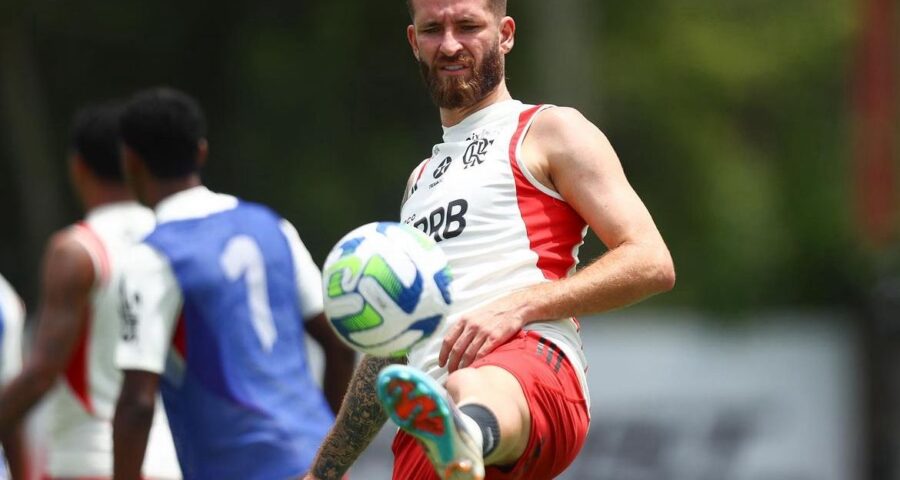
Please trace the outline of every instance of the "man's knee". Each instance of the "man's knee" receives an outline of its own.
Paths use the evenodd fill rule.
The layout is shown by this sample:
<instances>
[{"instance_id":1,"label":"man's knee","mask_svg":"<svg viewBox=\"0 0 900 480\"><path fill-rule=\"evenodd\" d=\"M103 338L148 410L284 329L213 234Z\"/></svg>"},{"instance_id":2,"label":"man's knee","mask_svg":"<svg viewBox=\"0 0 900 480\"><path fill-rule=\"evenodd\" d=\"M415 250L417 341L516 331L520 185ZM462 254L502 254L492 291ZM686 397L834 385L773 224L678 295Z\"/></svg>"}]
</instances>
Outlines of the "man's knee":
<instances>
[{"instance_id":1,"label":"man's knee","mask_svg":"<svg viewBox=\"0 0 900 480\"><path fill-rule=\"evenodd\" d=\"M457 404L461 404L473 402L485 405L493 410L497 410L499 416L519 415L527 425L530 416L524 392L515 377L507 371L499 367L493 366L484 366L477 368L466 368L458 370L449 375L445 387L451 397Z\"/></svg>"},{"instance_id":2,"label":"man's knee","mask_svg":"<svg viewBox=\"0 0 900 480\"><path fill-rule=\"evenodd\" d=\"M484 377L475 368L464 368L455 371L449 375L445 387L452 398L458 402L468 395L471 391L478 391Z\"/></svg>"},{"instance_id":3,"label":"man's knee","mask_svg":"<svg viewBox=\"0 0 900 480\"><path fill-rule=\"evenodd\" d=\"M509 372L497 366L484 366L477 368L468 368L457 370L450 375L446 383L446 389L458 406L474 404L487 410L490 414L492 421L497 425L499 442L487 460L501 465L512 464L519 458L526 448L530 431L531 417L524 393L516 378ZM477 423L480 419L473 418Z\"/></svg>"}]
</instances>

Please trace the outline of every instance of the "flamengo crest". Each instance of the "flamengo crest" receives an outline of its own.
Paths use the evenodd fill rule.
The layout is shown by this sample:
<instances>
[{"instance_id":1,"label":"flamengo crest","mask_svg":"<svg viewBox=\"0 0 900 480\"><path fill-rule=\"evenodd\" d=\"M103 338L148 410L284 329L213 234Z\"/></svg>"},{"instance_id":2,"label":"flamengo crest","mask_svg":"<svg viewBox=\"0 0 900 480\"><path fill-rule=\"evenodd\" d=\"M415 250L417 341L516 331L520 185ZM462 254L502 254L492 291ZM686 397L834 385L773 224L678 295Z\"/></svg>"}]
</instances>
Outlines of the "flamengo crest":
<instances>
[{"instance_id":1,"label":"flamengo crest","mask_svg":"<svg viewBox=\"0 0 900 480\"><path fill-rule=\"evenodd\" d=\"M462 158L464 165L464 169L467 169L483 163L489 147L494 143L494 139L483 138L478 134L474 134L466 140L472 142L468 145Z\"/></svg>"}]
</instances>

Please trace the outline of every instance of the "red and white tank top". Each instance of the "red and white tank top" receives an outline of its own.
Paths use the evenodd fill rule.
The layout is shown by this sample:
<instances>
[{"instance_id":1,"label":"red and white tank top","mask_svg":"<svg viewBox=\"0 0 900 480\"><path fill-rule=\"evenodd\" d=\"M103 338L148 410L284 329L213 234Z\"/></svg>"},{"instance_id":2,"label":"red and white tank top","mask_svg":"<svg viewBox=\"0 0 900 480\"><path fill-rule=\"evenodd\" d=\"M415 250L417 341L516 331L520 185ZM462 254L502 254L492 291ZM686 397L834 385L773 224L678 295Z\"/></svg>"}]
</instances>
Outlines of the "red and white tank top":
<instances>
[{"instance_id":1,"label":"red and white tank top","mask_svg":"<svg viewBox=\"0 0 900 480\"><path fill-rule=\"evenodd\" d=\"M119 291L124 261L128 260L129 250L154 228L155 220L152 211L134 202L110 203L91 210L83 221L70 227L71 236L90 254L95 271L95 282L88 305L82 313L86 321L59 385L48 401L46 425L47 473L53 477L112 477L112 420L123 377L114 360L121 329L122 299ZM172 479L181 478L169 430L162 408L157 408L144 462L144 477Z\"/></svg>"},{"instance_id":2,"label":"red and white tank top","mask_svg":"<svg viewBox=\"0 0 900 480\"><path fill-rule=\"evenodd\" d=\"M434 146L431 157L421 163L413 173L413 182L401 211L402 221L419 229L435 239L447 256L453 274L454 314L462 312L516 290L540 283L564 278L574 273L578 260L578 251L586 232L586 223L558 193L535 180L522 161L520 149L528 130L539 113L550 106L526 105L514 99L493 104L471 115L455 126L444 128L443 142ZM585 361L575 319L569 318L531 323L525 328L540 332L564 352L580 375L586 399L588 394L584 377ZM423 343L410 354L410 363L428 372L440 381L445 380L446 372L436 366L444 331ZM452 314L443 327L445 331L456 317Z\"/></svg>"}]
</instances>

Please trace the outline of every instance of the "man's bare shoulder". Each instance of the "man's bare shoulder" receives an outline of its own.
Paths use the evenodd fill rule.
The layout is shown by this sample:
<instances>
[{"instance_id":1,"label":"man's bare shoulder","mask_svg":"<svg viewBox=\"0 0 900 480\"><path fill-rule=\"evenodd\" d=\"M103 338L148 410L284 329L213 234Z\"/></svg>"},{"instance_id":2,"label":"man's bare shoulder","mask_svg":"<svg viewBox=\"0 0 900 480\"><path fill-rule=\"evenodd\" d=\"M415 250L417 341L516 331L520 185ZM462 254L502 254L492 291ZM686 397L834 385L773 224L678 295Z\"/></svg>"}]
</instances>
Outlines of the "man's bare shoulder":
<instances>
[{"instance_id":1,"label":"man's bare shoulder","mask_svg":"<svg viewBox=\"0 0 900 480\"><path fill-rule=\"evenodd\" d=\"M554 106L556 107L546 109L536 116L534 124L532 128L537 128L560 133L564 133L573 128L596 128L596 126L591 122L576 108L563 106Z\"/></svg>"},{"instance_id":2,"label":"man's bare shoulder","mask_svg":"<svg viewBox=\"0 0 900 480\"><path fill-rule=\"evenodd\" d=\"M67 284L71 287L93 285L95 272L92 258L76 230L72 228L65 228L54 233L47 243L44 256L45 282L52 284Z\"/></svg>"},{"instance_id":3,"label":"man's bare shoulder","mask_svg":"<svg viewBox=\"0 0 900 480\"><path fill-rule=\"evenodd\" d=\"M45 251L46 255L57 255L65 257L80 258L90 259L88 251L80 238L80 234L76 228L68 227L57 231L52 234L46 246Z\"/></svg>"},{"instance_id":4,"label":"man's bare shoulder","mask_svg":"<svg viewBox=\"0 0 900 480\"><path fill-rule=\"evenodd\" d=\"M536 118L529 132L527 140L542 153L551 164L578 162L594 159L597 155L608 156L613 152L606 137L597 126L585 117L579 110L569 107L556 107L544 110Z\"/></svg>"}]
</instances>

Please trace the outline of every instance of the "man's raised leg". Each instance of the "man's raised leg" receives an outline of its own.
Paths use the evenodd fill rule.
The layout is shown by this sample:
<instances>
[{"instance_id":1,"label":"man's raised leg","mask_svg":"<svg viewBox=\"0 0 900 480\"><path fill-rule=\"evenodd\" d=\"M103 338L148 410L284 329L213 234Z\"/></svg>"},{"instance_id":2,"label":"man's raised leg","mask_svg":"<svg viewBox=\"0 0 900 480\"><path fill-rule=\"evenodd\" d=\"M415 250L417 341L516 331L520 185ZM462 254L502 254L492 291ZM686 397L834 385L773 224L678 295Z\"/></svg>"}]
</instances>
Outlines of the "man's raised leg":
<instances>
[{"instance_id":1,"label":"man's raised leg","mask_svg":"<svg viewBox=\"0 0 900 480\"><path fill-rule=\"evenodd\" d=\"M481 440L485 464L490 465L510 465L515 463L525 450L529 439L531 419L526 398L518 381L508 370L492 365L487 365L476 368L467 368L455 371L449 376L446 386L448 393L464 415L472 421L466 422L470 429L476 425Z\"/></svg>"}]
</instances>

